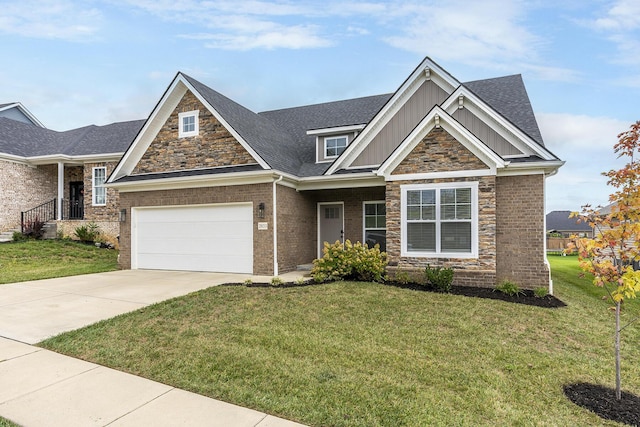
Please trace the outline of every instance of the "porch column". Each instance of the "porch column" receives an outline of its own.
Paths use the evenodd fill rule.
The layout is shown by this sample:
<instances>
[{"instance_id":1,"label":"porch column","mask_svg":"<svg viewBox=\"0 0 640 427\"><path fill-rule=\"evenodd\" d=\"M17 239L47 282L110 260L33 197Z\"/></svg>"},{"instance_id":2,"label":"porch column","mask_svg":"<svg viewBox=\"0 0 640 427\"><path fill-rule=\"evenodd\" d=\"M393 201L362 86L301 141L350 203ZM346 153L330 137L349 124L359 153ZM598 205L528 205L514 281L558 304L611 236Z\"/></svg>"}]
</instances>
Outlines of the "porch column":
<instances>
[{"instance_id":1,"label":"porch column","mask_svg":"<svg viewBox=\"0 0 640 427\"><path fill-rule=\"evenodd\" d=\"M63 202L62 202L64 195L64 162L58 162L57 189L57 220L62 220L63 216L62 217L63 211Z\"/></svg>"}]
</instances>

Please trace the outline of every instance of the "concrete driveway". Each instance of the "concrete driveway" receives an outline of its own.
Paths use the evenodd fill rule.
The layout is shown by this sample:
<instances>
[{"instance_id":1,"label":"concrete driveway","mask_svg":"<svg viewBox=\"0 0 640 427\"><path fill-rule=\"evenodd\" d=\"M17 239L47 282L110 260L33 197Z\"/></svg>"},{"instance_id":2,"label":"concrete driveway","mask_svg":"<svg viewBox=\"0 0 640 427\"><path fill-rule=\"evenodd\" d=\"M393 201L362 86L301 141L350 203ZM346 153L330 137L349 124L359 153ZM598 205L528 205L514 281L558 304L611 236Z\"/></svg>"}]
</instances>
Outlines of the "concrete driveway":
<instances>
[{"instance_id":1,"label":"concrete driveway","mask_svg":"<svg viewBox=\"0 0 640 427\"><path fill-rule=\"evenodd\" d=\"M269 282L271 277L235 274L174 271L140 270L122 270L110 272L0 285L0 336L28 344L33 344L60 333L72 330L158 302L224 283L238 283L250 278L255 282ZM279 276L286 281L293 280L303 275L297 271Z\"/></svg>"}]
</instances>

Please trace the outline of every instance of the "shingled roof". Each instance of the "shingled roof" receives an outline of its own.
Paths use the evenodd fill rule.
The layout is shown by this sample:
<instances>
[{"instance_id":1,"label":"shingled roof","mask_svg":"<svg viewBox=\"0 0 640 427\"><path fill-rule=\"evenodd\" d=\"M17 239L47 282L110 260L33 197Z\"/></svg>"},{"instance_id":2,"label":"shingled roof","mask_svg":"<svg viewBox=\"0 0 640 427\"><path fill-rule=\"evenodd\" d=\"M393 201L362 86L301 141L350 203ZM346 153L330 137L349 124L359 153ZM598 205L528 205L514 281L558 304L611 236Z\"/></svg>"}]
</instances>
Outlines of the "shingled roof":
<instances>
[{"instance_id":1,"label":"shingled roof","mask_svg":"<svg viewBox=\"0 0 640 427\"><path fill-rule=\"evenodd\" d=\"M579 224L576 218L569 218L571 211L567 210L560 211L552 211L546 215L546 224L548 232L553 231L579 232L590 231L593 229L587 223L581 222Z\"/></svg>"},{"instance_id":2,"label":"shingled roof","mask_svg":"<svg viewBox=\"0 0 640 427\"><path fill-rule=\"evenodd\" d=\"M103 126L92 125L67 131L61 132L51 130L5 118L0 118L0 153L23 157L34 157L54 155L79 156L113 153L123 153L142 127L144 120L139 120L115 123Z\"/></svg>"}]
</instances>

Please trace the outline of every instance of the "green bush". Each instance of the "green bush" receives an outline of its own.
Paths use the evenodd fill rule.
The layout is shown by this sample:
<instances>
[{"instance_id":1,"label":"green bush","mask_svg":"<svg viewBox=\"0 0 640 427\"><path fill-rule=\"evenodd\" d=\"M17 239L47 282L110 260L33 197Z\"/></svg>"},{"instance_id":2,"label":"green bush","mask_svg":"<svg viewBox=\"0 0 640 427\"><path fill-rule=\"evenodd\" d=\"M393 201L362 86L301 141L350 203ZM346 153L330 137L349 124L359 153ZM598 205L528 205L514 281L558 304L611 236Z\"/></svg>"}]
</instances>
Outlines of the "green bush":
<instances>
[{"instance_id":1,"label":"green bush","mask_svg":"<svg viewBox=\"0 0 640 427\"><path fill-rule=\"evenodd\" d=\"M271 286L278 287L276 286L281 286L285 283L284 282L280 277L274 276L271 280L270 282Z\"/></svg>"},{"instance_id":2,"label":"green bush","mask_svg":"<svg viewBox=\"0 0 640 427\"><path fill-rule=\"evenodd\" d=\"M14 231L16 232L13 232L12 239L14 242L19 242L24 241L28 239L28 237L22 233L18 231Z\"/></svg>"},{"instance_id":3,"label":"green bush","mask_svg":"<svg viewBox=\"0 0 640 427\"><path fill-rule=\"evenodd\" d=\"M534 294L536 297L543 298L548 295L548 288L546 287L539 287L535 289L534 290Z\"/></svg>"},{"instance_id":4,"label":"green bush","mask_svg":"<svg viewBox=\"0 0 640 427\"><path fill-rule=\"evenodd\" d=\"M76 228L74 232L77 237L78 237L80 241L85 242L94 242L100 236L101 232L98 225L93 222L87 224Z\"/></svg>"},{"instance_id":5,"label":"green bush","mask_svg":"<svg viewBox=\"0 0 640 427\"><path fill-rule=\"evenodd\" d=\"M517 284L508 280L504 280L497 285L495 290L501 292L510 296L516 296L524 294L524 293Z\"/></svg>"},{"instance_id":6,"label":"green bush","mask_svg":"<svg viewBox=\"0 0 640 427\"><path fill-rule=\"evenodd\" d=\"M439 292L443 292L447 293L450 292L454 274L453 269L449 268L439 267L432 267L428 264L425 269L425 276L427 285L433 289Z\"/></svg>"},{"instance_id":7,"label":"green bush","mask_svg":"<svg viewBox=\"0 0 640 427\"><path fill-rule=\"evenodd\" d=\"M320 282L328 280L338 280L343 279L365 281L375 281L380 282L383 280L387 263L387 257L385 252L381 252L377 243L372 249L360 242L353 244L348 240L343 244L338 241L331 245L325 241L322 258L314 260L314 265L311 271L311 275L315 281Z\"/></svg>"}]
</instances>

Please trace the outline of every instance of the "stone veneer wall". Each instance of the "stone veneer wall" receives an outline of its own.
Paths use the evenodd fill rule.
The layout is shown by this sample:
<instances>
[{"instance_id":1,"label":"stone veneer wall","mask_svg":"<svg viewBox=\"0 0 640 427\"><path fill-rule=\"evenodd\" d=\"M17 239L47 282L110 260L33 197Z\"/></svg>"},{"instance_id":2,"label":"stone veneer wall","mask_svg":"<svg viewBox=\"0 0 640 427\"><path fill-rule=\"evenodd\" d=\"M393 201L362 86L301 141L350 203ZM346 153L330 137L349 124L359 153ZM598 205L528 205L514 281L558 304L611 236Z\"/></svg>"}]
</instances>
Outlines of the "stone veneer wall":
<instances>
[{"instance_id":1,"label":"stone veneer wall","mask_svg":"<svg viewBox=\"0 0 640 427\"><path fill-rule=\"evenodd\" d=\"M84 219L87 221L98 221L109 222L113 221L117 222L119 217L119 192L115 189L111 188L107 188L106 201L106 206L93 206L92 201L92 195L93 191L92 184L92 175L94 167L106 167L106 178L109 176L117 164L116 162L103 162L99 163L86 163L84 166ZM68 187L68 182L64 185Z\"/></svg>"},{"instance_id":2,"label":"stone veneer wall","mask_svg":"<svg viewBox=\"0 0 640 427\"><path fill-rule=\"evenodd\" d=\"M387 182L387 250L391 272L402 270L414 275L421 273L427 265L451 267L455 270L454 283L458 285L481 286L495 286L496 276L496 178L492 176L449 179L392 181ZM439 258L401 257L401 185L410 184L428 184L454 182L471 182L478 181L478 247L479 251L477 259L456 258ZM396 176L407 174L489 169L486 165L451 135L442 128L434 128L391 173Z\"/></svg>"},{"instance_id":3,"label":"stone veneer wall","mask_svg":"<svg viewBox=\"0 0 640 427\"><path fill-rule=\"evenodd\" d=\"M0 232L20 227L20 212L30 209L55 198L57 193L57 165L47 165L34 167L19 163L4 161L0 161Z\"/></svg>"},{"instance_id":4,"label":"stone veneer wall","mask_svg":"<svg viewBox=\"0 0 640 427\"><path fill-rule=\"evenodd\" d=\"M187 92L177 106L159 132L135 168L132 174L137 174L183 170L257 163L253 158L231 134L199 101L191 92ZM178 133L179 113L199 110L199 136L179 138Z\"/></svg>"},{"instance_id":5,"label":"stone veneer wall","mask_svg":"<svg viewBox=\"0 0 640 427\"><path fill-rule=\"evenodd\" d=\"M492 176L486 177L472 177L460 179L419 180L403 181L393 181L387 183L387 199L386 203L387 213L387 252L389 260L390 271L403 270L410 272L422 271L427 265L449 267L455 269L454 284L473 286L494 286L496 278L497 253L496 248L496 178ZM478 181L478 258L439 258L401 257L401 186L407 184L428 184L454 182L471 182Z\"/></svg>"},{"instance_id":6,"label":"stone veneer wall","mask_svg":"<svg viewBox=\"0 0 640 427\"><path fill-rule=\"evenodd\" d=\"M273 223L271 215L266 214L264 218L258 218L255 214L256 207L261 201L266 203L268 213L272 198L272 183L263 184L168 190L124 193L120 193L120 207L127 210L126 222L120 223L120 254L119 263L121 268L131 268L131 208L147 206L170 206L244 202L252 202L254 215L254 242L253 250L254 254L253 273L259 275L273 275ZM257 222L267 222L269 230L257 230Z\"/></svg>"},{"instance_id":7,"label":"stone veneer wall","mask_svg":"<svg viewBox=\"0 0 640 427\"><path fill-rule=\"evenodd\" d=\"M545 261L544 242L545 237L544 220L544 175L535 175L498 177L496 182L497 192L497 255L498 259L497 268L497 277L498 281L506 279L513 281L523 288L532 288L544 286L548 286L550 280L548 267Z\"/></svg>"}]
</instances>

